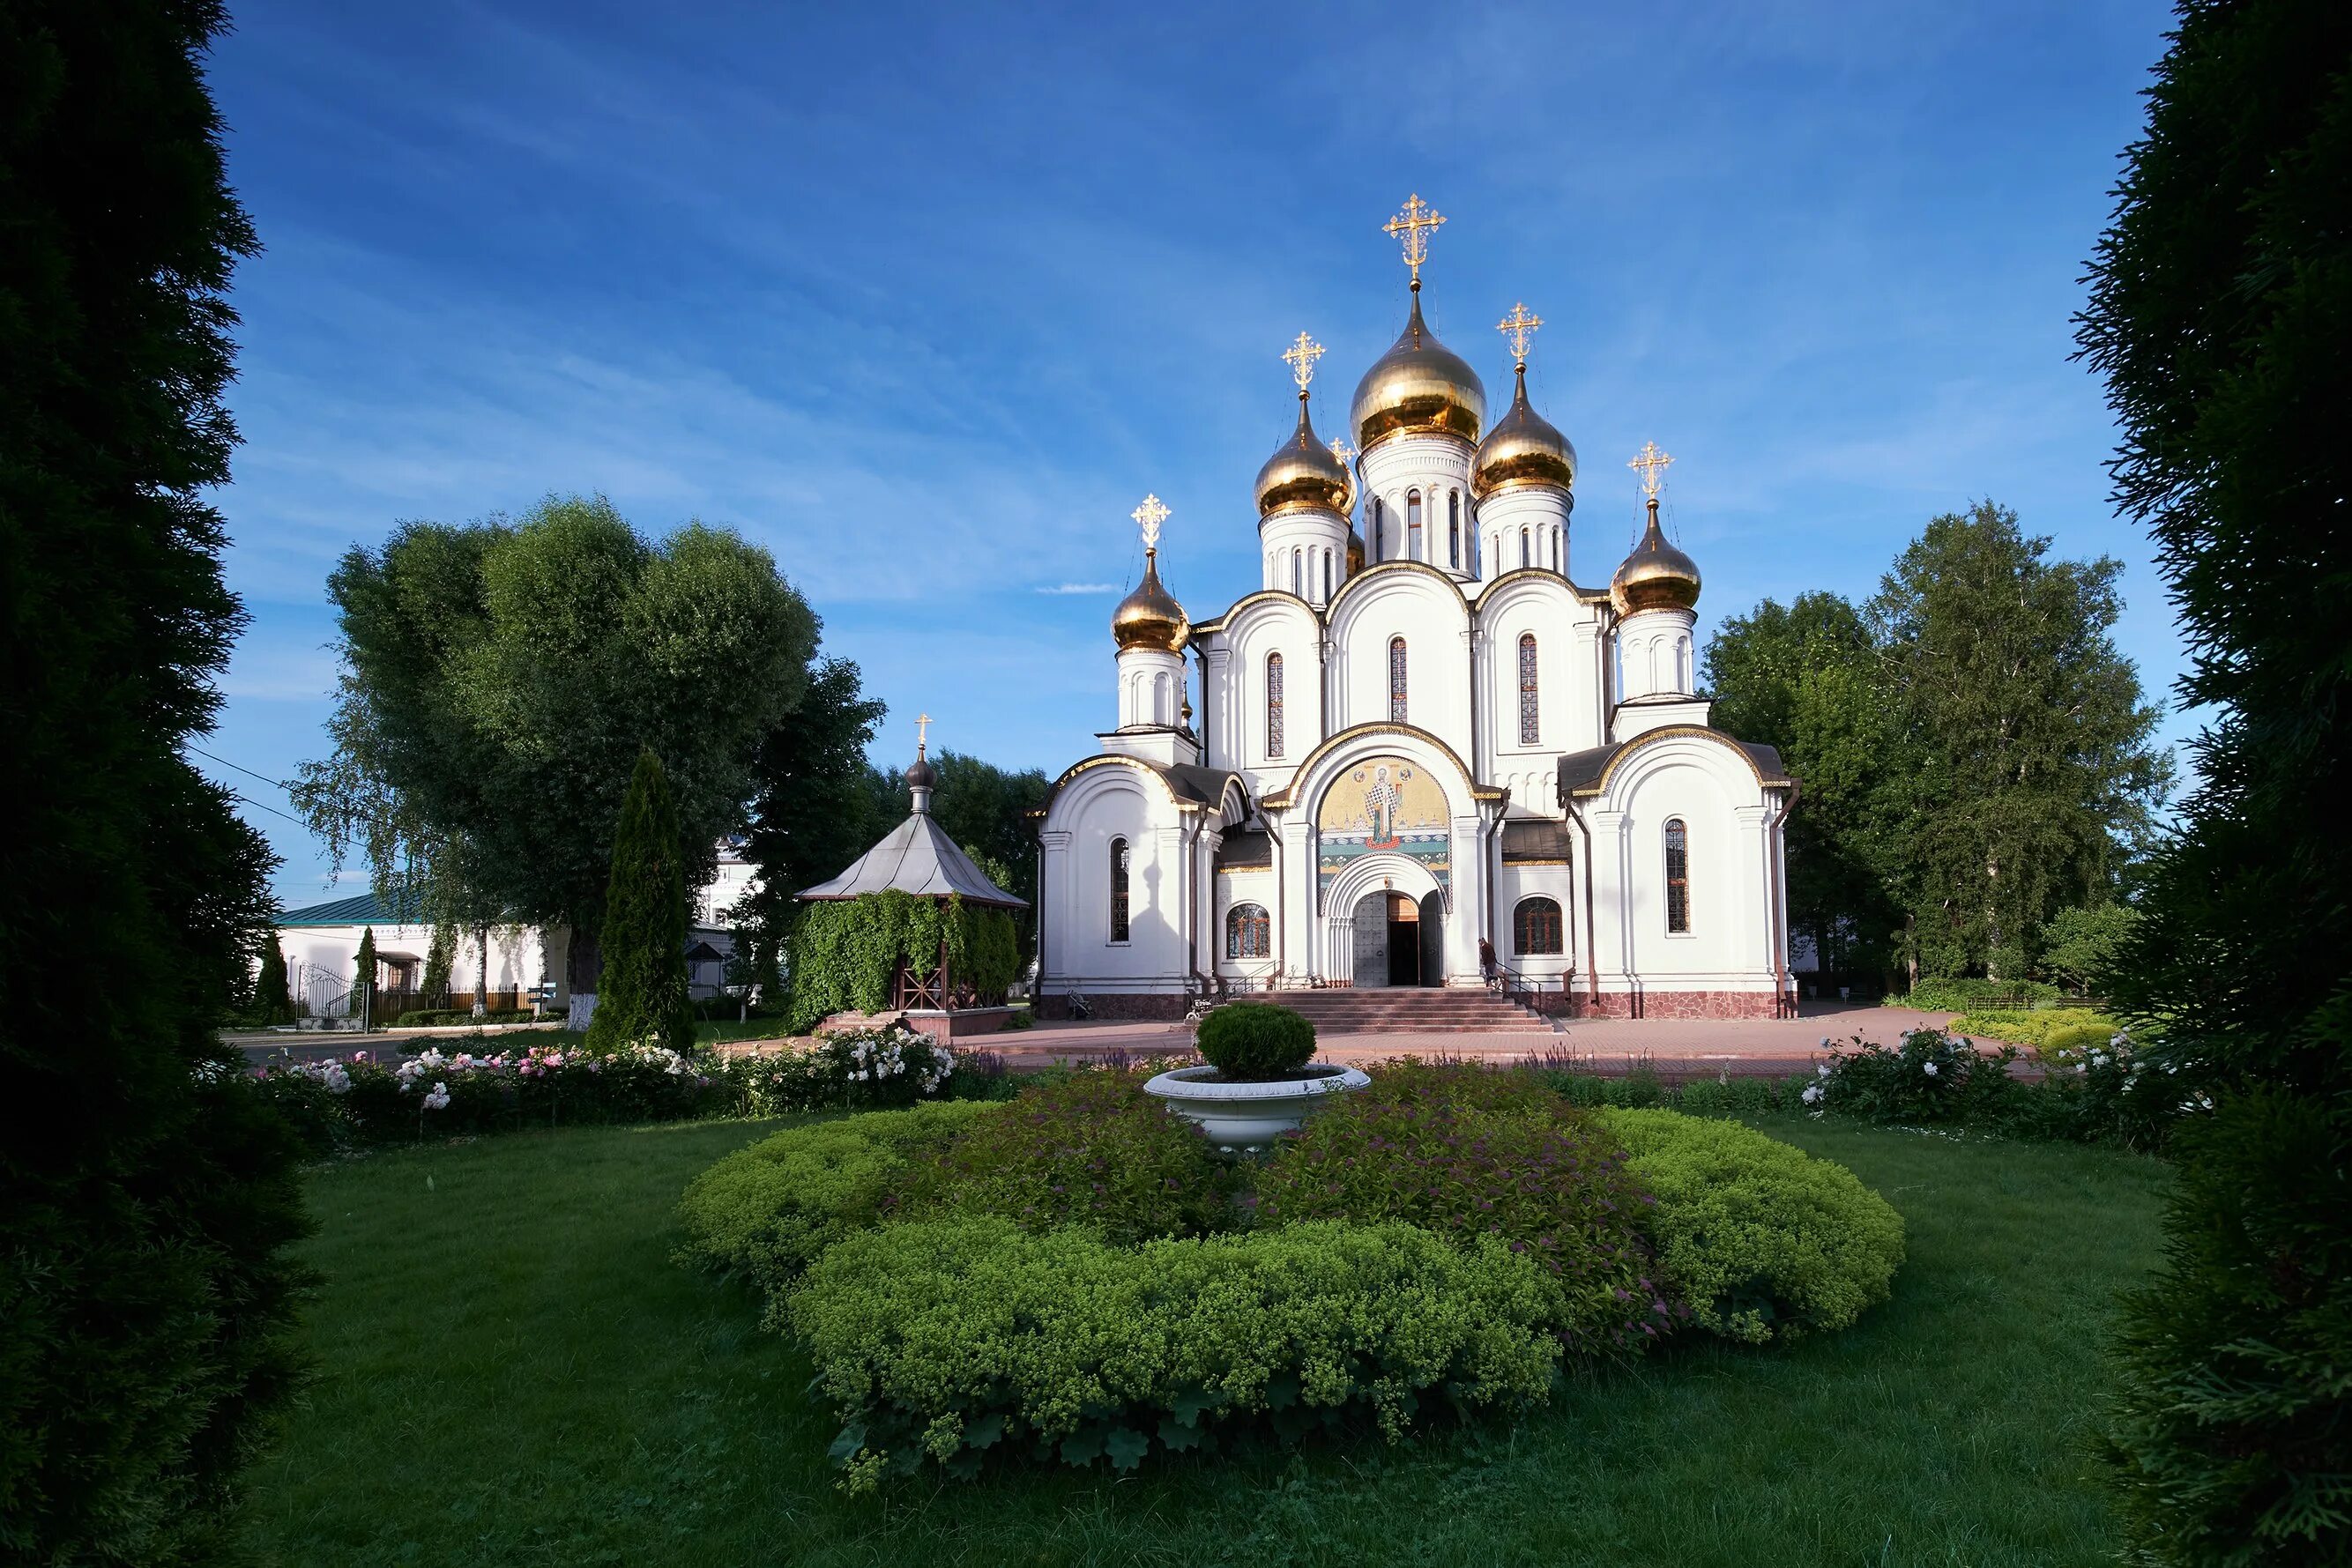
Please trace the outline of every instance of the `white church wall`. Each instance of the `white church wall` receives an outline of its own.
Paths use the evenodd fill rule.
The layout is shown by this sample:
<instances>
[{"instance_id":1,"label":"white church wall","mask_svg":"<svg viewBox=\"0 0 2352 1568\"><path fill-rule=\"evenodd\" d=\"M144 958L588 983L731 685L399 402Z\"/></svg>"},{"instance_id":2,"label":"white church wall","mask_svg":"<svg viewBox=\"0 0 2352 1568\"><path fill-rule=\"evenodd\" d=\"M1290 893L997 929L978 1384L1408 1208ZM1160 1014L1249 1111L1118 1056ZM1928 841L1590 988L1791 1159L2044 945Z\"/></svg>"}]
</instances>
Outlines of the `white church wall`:
<instances>
[{"instance_id":1,"label":"white church wall","mask_svg":"<svg viewBox=\"0 0 2352 1568\"><path fill-rule=\"evenodd\" d=\"M1457 436L1428 434L1390 435L1361 456L1364 495L1380 500L1377 529L1368 507L1365 525L1368 566L1400 559L1416 559L1458 577L1469 576L1475 514L1468 480L1473 447ZM1411 528L1411 499L1417 491L1423 500L1422 527L1417 539ZM1459 516L1458 550L1450 517Z\"/></svg>"},{"instance_id":2,"label":"white church wall","mask_svg":"<svg viewBox=\"0 0 2352 1568\"><path fill-rule=\"evenodd\" d=\"M1332 618L1333 733L1359 724L1393 722L1391 700L1391 652L1393 640L1403 638L1406 653L1405 723L1435 734L1465 758L1471 747L1468 612L1456 589L1441 576L1400 567L1368 569L1339 599Z\"/></svg>"},{"instance_id":3,"label":"white church wall","mask_svg":"<svg viewBox=\"0 0 2352 1568\"><path fill-rule=\"evenodd\" d=\"M1048 989L1115 992L1181 989L1186 977L1181 816L1157 780L1144 779L1128 765L1097 768L1067 785L1055 800L1045 825L1044 873L1051 892L1041 981ZM1122 841L1128 849L1129 932L1124 942L1112 937L1112 846Z\"/></svg>"},{"instance_id":4,"label":"white church wall","mask_svg":"<svg viewBox=\"0 0 2352 1568\"><path fill-rule=\"evenodd\" d=\"M1322 674L1318 652L1321 632L1317 617L1301 603L1286 596L1255 598L1229 618L1218 640L1224 652L1217 705L1223 747L1216 764L1248 773L1255 794L1276 786L1319 741ZM1278 754L1269 745L1267 660L1275 653L1283 658L1283 746Z\"/></svg>"},{"instance_id":5,"label":"white church wall","mask_svg":"<svg viewBox=\"0 0 2352 1568\"><path fill-rule=\"evenodd\" d=\"M1495 882L1495 944L1499 962L1521 975L1542 983L1544 989L1559 989L1563 978L1574 972L1579 961L1575 940L1581 923L1573 898L1575 881L1570 864L1506 863L1499 868ZM1523 900L1546 896L1557 902L1561 915L1561 952L1552 955L1517 951L1516 915Z\"/></svg>"},{"instance_id":6,"label":"white church wall","mask_svg":"<svg viewBox=\"0 0 2352 1568\"><path fill-rule=\"evenodd\" d=\"M1214 873L1211 931L1213 935L1214 974L1231 980L1262 981L1276 972L1282 933L1276 883L1270 868ZM1235 908L1251 904L1267 912L1267 950L1263 956L1237 956L1229 951L1228 916ZM1204 949L1213 946L1204 940Z\"/></svg>"}]
</instances>

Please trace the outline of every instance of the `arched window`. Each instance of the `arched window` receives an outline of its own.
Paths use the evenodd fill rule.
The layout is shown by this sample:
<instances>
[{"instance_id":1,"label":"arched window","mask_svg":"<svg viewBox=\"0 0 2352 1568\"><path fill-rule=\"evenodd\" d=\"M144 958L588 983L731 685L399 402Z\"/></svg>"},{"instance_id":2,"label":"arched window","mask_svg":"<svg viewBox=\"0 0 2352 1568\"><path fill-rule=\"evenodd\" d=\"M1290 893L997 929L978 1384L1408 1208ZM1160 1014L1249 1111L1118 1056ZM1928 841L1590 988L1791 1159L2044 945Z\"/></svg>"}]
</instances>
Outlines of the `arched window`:
<instances>
[{"instance_id":1,"label":"arched window","mask_svg":"<svg viewBox=\"0 0 2352 1568\"><path fill-rule=\"evenodd\" d=\"M1690 931L1687 833L1685 823L1679 819L1672 819L1665 823L1664 835L1666 885L1667 931L1682 935Z\"/></svg>"},{"instance_id":2,"label":"arched window","mask_svg":"<svg viewBox=\"0 0 2352 1568\"><path fill-rule=\"evenodd\" d=\"M1523 569L1530 565L1530 545L1529 531L1525 528L1521 528L1519 538L1519 566Z\"/></svg>"},{"instance_id":3,"label":"arched window","mask_svg":"<svg viewBox=\"0 0 2352 1568\"><path fill-rule=\"evenodd\" d=\"M1115 944L1129 941L1129 852L1128 841L1123 838L1114 838L1110 842L1110 906L1109 940Z\"/></svg>"},{"instance_id":4,"label":"arched window","mask_svg":"<svg viewBox=\"0 0 2352 1568\"><path fill-rule=\"evenodd\" d=\"M1381 539L1383 515L1382 502L1375 497L1368 503L1368 532L1370 560L1377 565L1383 558Z\"/></svg>"},{"instance_id":5,"label":"arched window","mask_svg":"<svg viewBox=\"0 0 2352 1568\"><path fill-rule=\"evenodd\" d=\"M1333 589L1332 578L1333 561L1333 552L1328 549L1323 552L1322 566L1322 593L1320 602L1328 603Z\"/></svg>"},{"instance_id":6,"label":"arched window","mask_svg":"<svg viewBox=\"0 0 2352 1568\"><path fill-rule=\"evenodd\" d=\"M1284 718L1284 660L1279 653L1269 653L1266 662L1267 754L1271 758L1281 758L1285 748Z\"/></svg>"},{"instance_id":7,"label":"arched window","mask_svg":"<svg viewBox=\"0 0 2352 1568\"><path fill-rule=\"evenodd\" d=\"M1449 528L1449 566L1458 570L1461 564L1460 493L1450 491L1448 495Z\"/></svg>"},{"instance_id":8,"label":"arched window","mask_svg":"<svg viewBox=\"0 0 2352 1568\"><path fill-rule=\"evenodd\" d=\"M1520 901L1514 912L1514 954L1520 956L1560 956L1564 950L1561 907L1554 898L1536 895Z\"/></svg>"},{"instance_id":9,"label":"arched window","mask_svg":"<svg viewBox=\"0 0 2352 1568\"><path fill-rule=\"evenodd\" d=\"M1538 743L1539 736L1538 643L1533 633L1525 633L1518 641L1519 707L1518 716L1519 740L1522 745L1532 746Z\"/></svg>"},{"instance_id":10,"label":"arched window","mask_svg":"<svg viewBox=\"0 0 2352 1568\"><path fill-rule=\"evenodd\" d=\"M1266 910L1257 904L1240 904L1229 910L1226 925L1226 956L1230 959L1263 958L1270 956L1270 922Z\"/></svg>"},{"instance_id":11,"label":"arched window","mask_svg":"<svg viewBox=\"0 0 2352 1568\"><path fill-rule=\"evenodd\" d=\"M1295 596L1303 596L1303 581L1302 551L1295 547L1291 556L1291 591Z\"/></svg>"},{"instance_id":12,"label":"arched window","mask_svg":"<svg viewBox=\"0 0 2352 1568\"><path fill-rule=\"evenodd\" d=\"M1391 722L1406 722L1408 718L1407 703L1407 652L1405 640L1400 636L1391 639L1389 650L1389 674L1390 691L1389 716Z\"/></svg>"},{"instance_id":13,"label":"arched window","mask_svg":"<svg viewBox=\"0 0 2352 1568\"><path fill-rule=\"evenodd\" d=\"M1407 492L1407 546L1404 559L1421 560L1425 559L1423 544L1423 502L1421 494L1417 489Z\"/></svg>"}]
</instances>

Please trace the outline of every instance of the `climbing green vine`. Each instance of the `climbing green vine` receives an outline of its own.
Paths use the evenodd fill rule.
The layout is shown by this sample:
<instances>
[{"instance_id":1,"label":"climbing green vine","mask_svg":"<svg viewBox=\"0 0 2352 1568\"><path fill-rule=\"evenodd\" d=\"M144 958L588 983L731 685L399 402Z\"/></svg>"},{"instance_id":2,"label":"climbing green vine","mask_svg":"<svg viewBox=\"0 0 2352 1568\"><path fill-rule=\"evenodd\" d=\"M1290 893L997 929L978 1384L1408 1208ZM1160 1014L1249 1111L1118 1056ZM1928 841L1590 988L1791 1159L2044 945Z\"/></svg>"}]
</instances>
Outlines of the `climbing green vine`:
<instances>
[{"instance_id":1,"label":"climbing green vine","mask_svg":"<svg viewBox=\"0 0 2352 1568\"><path fill-rule=\"evenodd\" d=\"M898 966L927 971L936 965L944 942L951 979L987 997L1000 996L1013 980L1020 964L1013 919L1003 910L967 906L959 896L941 902L892 890L843 901L814 902L805 906L790 939L792 1019L801 1027L845 1008L872 1014L891 1006Z\"/></svg>"}]
</instances>

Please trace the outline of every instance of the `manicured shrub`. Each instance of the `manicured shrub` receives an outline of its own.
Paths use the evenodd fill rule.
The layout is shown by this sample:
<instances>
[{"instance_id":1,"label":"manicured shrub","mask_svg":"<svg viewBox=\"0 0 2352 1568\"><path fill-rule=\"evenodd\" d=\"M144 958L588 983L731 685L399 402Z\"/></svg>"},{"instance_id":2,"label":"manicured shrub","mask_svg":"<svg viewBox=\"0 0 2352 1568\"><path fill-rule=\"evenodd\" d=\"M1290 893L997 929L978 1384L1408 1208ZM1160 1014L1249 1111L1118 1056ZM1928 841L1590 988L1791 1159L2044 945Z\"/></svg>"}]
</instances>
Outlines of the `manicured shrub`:
<instances>
[{"instance_id":1,"label":"manicured shrub","mask_svg":"<svg viewBox=\"0 0 2352 1568\"><path fill-rule=\"evenodd\" d=\"M1561 1352L1545 1327L1550 1295L1535 1263L1496 1237L1458 1247L1411 1226L1318 1224L1118 1249L1078 1228L1031 1234L1007 1219L988 1216L891 1225L840 1241L810 1268L785 1312L817 1366L816 1385L846 1422L833 1448L854 1491L935 1458L950 1475L972 1476L986 1453L1017 1443L1069 1463L1132 1469L1153 1450L1195 1449L1234 1426L1265 1424L1285 1439L1367 1417L1395 1441L1428 1409L1517 1410L1546 1396Z\"/></svg>"},{"instance_id":2,"label":"manicured shrub","mask_svg":"<svg viewBox=\"0 0 2352 1568\"><path fill-rule=\"evenodd\" d=\"M1752 1343L1847 1327L1868 1307L1887 1298L1892 1279L1904 1256L1904 1228L1900 1214L1845 1169L1734 1123L1696 1118L1662 1110L1611 1109L1597 1113L1604 1126L1631 1151L1631 1173L1655 1197L1643 1221L1656 1246L1663 1273L1703 1328L1725 1337Z\"/></svg>"},{"instance_id":3,"label":"manicured shrub","mask_svg":"<svg viewBox=\"0 0 2352 1568\"><path fill-rule=\"evenodd\" d=\"M1949 1027L1950 1032L1964 1036L1999 1040L2047 1051L2107 1039L2125 1028L2120 1020L2085 1009L2055 1008L2026 1010L2013 1009L1981 1009L1956 1016Z\"/></svg>"},{"instance_id":4,"label":"manicured shrub","mask_svg":"<svg viewBox=\"0 0 2352 1568\"><path fill-rule=\"evenodd\" d=\"M944 1144L986 1115L1003 1114L1002 1108L979 1103L937 1103L907 1109L869 1113L785 1130L719 1161L687 1187L678 1214L688 1237L679 1254L683 1260L721 1271L740 1272L770 1292L782 1289L831 1245L851 1232L875 1224L912 1157Z\"/></svg>"},{"instance_id":5,"label":"manicured shrub","mask_svg":"<svg viewBox=\"0 0 2352 1568\"><path fill-rule=\"evenodd\" d=\"M1265 1003L1234 1002L1213 1009L1200 1024L1196 1040L1202 1055L1227 1078L1241 1080L1279 1080L1292 1077L1313 1058L1316 1040L1314 1026L1305 1017L1288 1009Z\"/></svg>"},{"instance_id":6,"label":"manicured shrub","mask_svg":"<svg viewBox=\"0 0 2352 1568\"><path fill-rule=\"evenodd\" d=\"M1276 1226L1321 1220L1402 1220L1463 1245L1492 1239L1539 1263L1555 1297L1548 1322L1572 1351L1637 1343L1673 1325L1674 1310L1653 1282L1652 1258L1636 1227L1647 1197L1628 1176L1615 1137L1525 1073L1491 1071L1474 1065L1394 1064L1374 1071L1371 1088L1339 1098L1282 1144L1255 1183L1261 1223Z\"/></svg>"},{"instance_id":7,"label":"manicured shrub","mask_svg":"<svg viewBox=\"0 0 2352 1568\"><path fill-rule=\"evenodd\" d=\"M1999 1121L2009 1113L2023 1087L2009 1075L2008 1067L2019 1053L2008 1045L1990 1056L1978 1051L1968 1040L1930 1028L1907 1032L1899 1046L1890 1047L1857 1036L1846 1047L1822 1043L1836 1055L1819 1069L1819 1082L1804 1094L1805 1103L1883 1123L1927 1124L1970 1120Z\"/></svg>"},{"instance_id":8,"label":"manicured shrub","mask_svg":"<svg viewBox=\"0 0 2352 1568\"><path fill-rule=\"evenodd\" d=\"M910 1217L944 1212L998 1215L1035 1231L1066 1225L1085 1226L1116 1243L1203 1231L1233 1223L1231 1174L1192 1124L1171 1115L1141 1090L1141 1073L1099 1069L1028 1089L1002 1114L971 1124L955 1141L909 1167L898 1207Z\"/></svg>"},{"instance_id":9,"label":"manicured shrub","mask_svg":"<svg viewBox=\"0 0 2352 1568\"><path fill-rule=\"evenodd\" d=\"M2040 982L1928 977L1921 979L1907 995L1891 995L1884 998L1884 1005L1933 1011L1966 1012L1981 1009L2013 1009L2041 1001L2056 1001L2063 994L2057 986Z\"/></svg>"}]
</instances>

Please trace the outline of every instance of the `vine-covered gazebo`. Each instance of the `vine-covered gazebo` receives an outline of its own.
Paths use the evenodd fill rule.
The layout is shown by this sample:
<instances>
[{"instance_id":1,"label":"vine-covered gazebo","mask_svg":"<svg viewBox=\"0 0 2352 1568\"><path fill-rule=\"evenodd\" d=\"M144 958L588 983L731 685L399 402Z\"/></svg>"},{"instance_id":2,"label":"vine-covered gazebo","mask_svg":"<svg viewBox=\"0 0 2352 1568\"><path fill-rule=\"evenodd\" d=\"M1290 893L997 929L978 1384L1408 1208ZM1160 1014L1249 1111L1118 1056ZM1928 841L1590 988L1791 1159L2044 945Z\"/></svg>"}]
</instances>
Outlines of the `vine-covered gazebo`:
<instances>
[{"instance_id":1,"label":"vine-covered gazebo","mask_svg":"<svg viewBox=\"0 0 2352 1568\"><path fill-rule=\"evenodd\" d=\"M828 1013L850 1008L869 1014L894 1008L907 1014L909 1024L942 1039L1001 1029L1009 1014L1005 997L1020 963L1013 916L1027 902L996 885L929 813L936 776L919 739L918 758L905 773L913 806L908 817L839 875L796 895L807 906L792 949L794 995Z\"/></svg>"}]
</instances>

